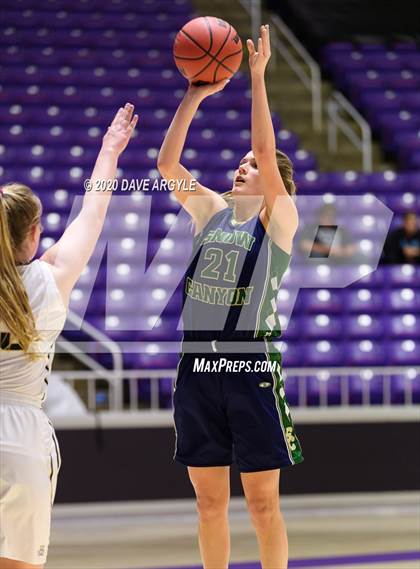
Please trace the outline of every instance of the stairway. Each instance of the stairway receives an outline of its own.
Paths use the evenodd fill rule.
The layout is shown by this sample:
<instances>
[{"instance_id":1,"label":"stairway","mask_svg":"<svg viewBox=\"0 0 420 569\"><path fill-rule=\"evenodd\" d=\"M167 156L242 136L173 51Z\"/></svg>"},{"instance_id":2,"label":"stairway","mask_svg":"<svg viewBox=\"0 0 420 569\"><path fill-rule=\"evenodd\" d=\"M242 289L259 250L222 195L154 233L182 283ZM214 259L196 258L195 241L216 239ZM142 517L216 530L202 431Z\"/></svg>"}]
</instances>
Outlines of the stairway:
<instances>
[{"instance_id":1,"label":"stairway","mask_svg":"<svg viewBox=\"0 0 420 569\"><path fill-rule=\"evenodd\" d=\"M271 110L279 113L284 127L296 133L300 138L303 148L313 153L317 158L320 171L353 170L362 170L362 155L340 132L338 136L338 152L333 154L329 152L327 145L327 118L324 110L322 132L315 132L312 127L312 117L311 98L309 93L295 74L281 56L277 54L276 63L273 56L267 69L267 88ZM244 47L244 55L241 70L248 74L248 62L246 44L246 39L252 37L250 17L238 0L191 0L198 14L216 16L224 19L233 25L241 37ZM374 170L395 169L395 164L385 161L380 145L374 140L372 148ZM322 80L322 99L324 108L327 100L333 90L333 86L327 81ZM263 10L262 23L269 21L268 12Z\"/></svg>"}]
</instances>

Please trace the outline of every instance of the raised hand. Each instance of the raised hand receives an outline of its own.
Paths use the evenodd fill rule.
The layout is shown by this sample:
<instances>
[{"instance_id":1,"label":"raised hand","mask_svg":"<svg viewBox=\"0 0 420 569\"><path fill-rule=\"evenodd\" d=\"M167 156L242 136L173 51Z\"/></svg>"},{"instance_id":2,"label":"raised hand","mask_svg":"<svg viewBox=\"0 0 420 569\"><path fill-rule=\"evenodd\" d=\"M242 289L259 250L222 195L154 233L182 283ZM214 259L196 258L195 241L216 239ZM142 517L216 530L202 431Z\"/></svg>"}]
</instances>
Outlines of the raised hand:
<instances>
[{"instance_id":1,"label":"raised hand","mask_svg":"<svg viewBox=\"0 0 420 569\"><path fill-rule=\"evenodd\" d=\"M134 107L131 103L126 103L125 106L120 108L117 112L112 122L103 138L102 149L117 153L117 156L121 154L127 146L138 120L138 116L137 114L133 116Z\"/></svg>"},{"instance_id":2,"label":"raised hand","mask_svg":"<svg viewBox=\"0 0 420 569\"><path fill-rule=\"evenodd\" d=\"M254 43L251 39L247 39L247 46L249 54L249 63L251 74L258 75L258 74L263 75L271 54L269 31L269 25L261 25L260 32L261 35L258 40L257 49L256 51Z\"/></svg>"}]
</instances>

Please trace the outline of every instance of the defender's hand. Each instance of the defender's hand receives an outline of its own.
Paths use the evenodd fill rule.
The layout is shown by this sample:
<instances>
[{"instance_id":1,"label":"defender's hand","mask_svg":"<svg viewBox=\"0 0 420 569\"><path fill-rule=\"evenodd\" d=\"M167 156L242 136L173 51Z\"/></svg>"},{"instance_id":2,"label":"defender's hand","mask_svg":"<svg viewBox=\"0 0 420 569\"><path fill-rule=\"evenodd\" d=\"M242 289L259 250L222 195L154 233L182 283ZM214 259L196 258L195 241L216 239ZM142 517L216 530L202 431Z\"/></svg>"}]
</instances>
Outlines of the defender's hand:
<instances>
[{"instance_id":1,"label":"defender's hand","mask_svg":"<svg viewBox=\"0 0 420 569\"><path fill-rule=\"evenodd\" d=\"M137 114L133 116L134 106L127 102L124 108L119 109L107 131L103 138L102 149L107 151L114 152L119 155L124 151L130 139L138 120L138 116Z\"/></svg>"}]
</instances>

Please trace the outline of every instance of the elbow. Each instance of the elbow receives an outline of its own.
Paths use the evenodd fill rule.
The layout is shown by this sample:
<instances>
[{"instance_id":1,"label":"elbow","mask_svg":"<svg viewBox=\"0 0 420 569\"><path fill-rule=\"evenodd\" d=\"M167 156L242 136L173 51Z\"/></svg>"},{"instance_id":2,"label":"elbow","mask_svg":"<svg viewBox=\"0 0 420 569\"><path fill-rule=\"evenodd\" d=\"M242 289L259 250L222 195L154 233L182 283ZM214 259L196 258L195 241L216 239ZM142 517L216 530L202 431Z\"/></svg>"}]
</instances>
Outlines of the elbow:
<instances>
[{"instance_id":1,"label":"elbow","mask_svg":"<svg viewBox=\"0 0 420 569\"><path fill-rule=\"evenodd\" d=\"M163 177L168 177L173 170L175 165L172 161L167 158L164 157L159 154L157 162L157 167L160 173Z\"/></svg>"}]
</instances>

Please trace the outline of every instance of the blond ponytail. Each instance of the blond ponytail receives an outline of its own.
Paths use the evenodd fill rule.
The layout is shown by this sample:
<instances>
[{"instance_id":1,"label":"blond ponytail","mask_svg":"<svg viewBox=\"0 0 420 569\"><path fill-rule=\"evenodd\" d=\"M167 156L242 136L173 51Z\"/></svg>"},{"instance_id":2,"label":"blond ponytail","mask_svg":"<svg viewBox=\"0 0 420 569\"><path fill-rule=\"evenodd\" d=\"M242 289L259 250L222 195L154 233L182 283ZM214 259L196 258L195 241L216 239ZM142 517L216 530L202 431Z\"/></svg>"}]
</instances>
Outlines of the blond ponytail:
<instances>
[{"instance_id":1,"label":"blond ponytail","mask_svg":"<svg viewBox=\"0 0 420 569\"><path fill-rule=\"evenodd\" d=\"M32 225L39 222L41 214L41 204L39 200L28 187L17 183L12 183L0 188L0 321L17 341L23 351L28 352L31 343L39 338L35 325L34 317L31 309L28 296L22 280L16 266L15 257L23 243Z\"/></svg>"}]
</instances>

